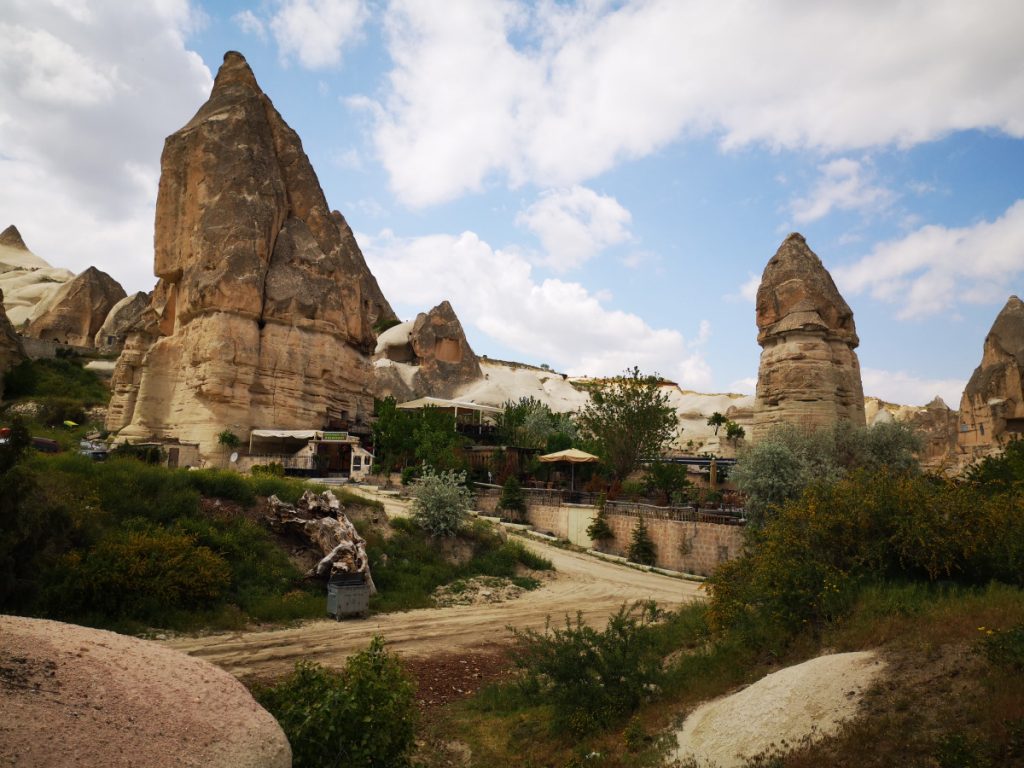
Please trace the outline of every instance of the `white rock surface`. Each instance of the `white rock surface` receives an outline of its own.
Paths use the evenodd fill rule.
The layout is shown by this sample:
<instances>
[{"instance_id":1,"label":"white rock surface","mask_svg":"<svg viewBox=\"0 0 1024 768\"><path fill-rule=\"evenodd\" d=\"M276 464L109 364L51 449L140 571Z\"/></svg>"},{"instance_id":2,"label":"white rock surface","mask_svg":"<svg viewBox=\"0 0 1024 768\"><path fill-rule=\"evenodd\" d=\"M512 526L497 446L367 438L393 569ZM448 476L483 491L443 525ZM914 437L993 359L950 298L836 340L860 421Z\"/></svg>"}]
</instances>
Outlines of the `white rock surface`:
<instances>
[{"instance_id":1,"label":"white rock surface","mask_svg":"<svg viewBox=\"0 0 1024 768\"><path fill-rule=\"evenodd\" d=\"M794 746L806 736L814 737L834 734L842 721L855 716L864 693L886 668L874 652L854 652L822 656L775 672L737 693L703 704L688 716L677 736L678 747L674 757L681 760L693 757L700 763L709 761L720 768L737 768L752 756L784 742Z\"/></svg>"}]
</instances>

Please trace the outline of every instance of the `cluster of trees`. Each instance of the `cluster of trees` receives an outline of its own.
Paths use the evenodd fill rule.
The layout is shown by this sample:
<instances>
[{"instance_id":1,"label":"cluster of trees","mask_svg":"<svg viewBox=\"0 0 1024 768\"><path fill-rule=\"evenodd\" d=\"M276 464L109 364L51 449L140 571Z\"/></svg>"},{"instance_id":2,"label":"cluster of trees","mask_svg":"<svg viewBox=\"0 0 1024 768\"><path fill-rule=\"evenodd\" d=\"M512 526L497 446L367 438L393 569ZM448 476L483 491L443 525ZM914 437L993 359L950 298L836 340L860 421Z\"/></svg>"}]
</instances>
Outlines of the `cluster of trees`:
<instances>
[{"instance_id":1,"label":"cluster of trees","mask_svg":"<svg viewBox=\"0 0 1024 768\"><path fill-rule=\"evenodd\" d=\"M661 456L678 434L678 418L661 387L662 381L658 376L644 374L634 367L622 375L591 384L591 402L576 414L553 412L548 405L532 397L507 402L497 420L497 439L504 445L550 452L577 447L599 456L612 481L622 481L644 461ZM378 470L388 472L412 466L430 466L434 471L466 470L458 449L469 442L457 432L453 415L438 409L427 408L414 411L399 410L391 397L377 403L377 420L373 428ZM659 481L659 487L669 487L663 482Z\"/></svg>"}]
</instances>

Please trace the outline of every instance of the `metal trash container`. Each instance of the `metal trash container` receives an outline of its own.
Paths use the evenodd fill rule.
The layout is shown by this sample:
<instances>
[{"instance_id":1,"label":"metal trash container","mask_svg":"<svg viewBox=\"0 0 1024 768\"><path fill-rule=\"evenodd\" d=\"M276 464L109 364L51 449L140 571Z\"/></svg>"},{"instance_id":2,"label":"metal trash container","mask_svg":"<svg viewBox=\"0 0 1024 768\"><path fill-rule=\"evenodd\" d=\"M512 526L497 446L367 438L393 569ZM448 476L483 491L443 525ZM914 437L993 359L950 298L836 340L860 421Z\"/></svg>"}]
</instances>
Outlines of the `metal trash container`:
<instances>
[{"instance_id":1,"label":"metal trash container","mask_svg":"<svg viewBox=\"0 0 1024 768\"><path fill-rule=\"evenodd\" d=\"M370 589L362 574L337 574L331 577L328 583L327 606L327 614L339 620L345 617L359 615L365 617L368 613Z\"/></svg>"}]
</instances>

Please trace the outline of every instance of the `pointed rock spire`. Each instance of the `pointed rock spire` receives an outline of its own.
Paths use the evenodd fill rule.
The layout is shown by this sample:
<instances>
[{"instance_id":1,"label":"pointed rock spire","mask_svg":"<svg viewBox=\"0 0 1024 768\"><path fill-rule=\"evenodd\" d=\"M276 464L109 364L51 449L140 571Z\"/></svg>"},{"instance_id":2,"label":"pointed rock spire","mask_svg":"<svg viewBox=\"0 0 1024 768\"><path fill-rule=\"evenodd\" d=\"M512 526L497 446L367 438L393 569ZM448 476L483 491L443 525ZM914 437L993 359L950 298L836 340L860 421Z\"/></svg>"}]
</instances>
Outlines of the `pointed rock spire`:
<instances>
[{"instance_id":1,"label":"pointed rock spire","mask_svg":"<svg viewBox=\"0 0 1024 768\"><path fill-rule=\"evenodd\" d=\"M0 245L27 251L29 250L16 226L10 225L0 233Z\"/></svg>"},{"instance_id":2,"label":"pointed rock spire","mask_svg":"<svg viewBox=\"0 0 1024 768\"><path fill-rule=\"evenodd\" d=\"M865 426L864 400L858 359L854 351L859 343L851 309L842 297L820 259L807 245L803 235L793 233L787 237L765 267L756 302L758 341L762 348L754 411L753 440L761 438L777 423L790 423L813 427L828 426L838 421L848 421L858 426Z\"/></svg>"}]
</instances>

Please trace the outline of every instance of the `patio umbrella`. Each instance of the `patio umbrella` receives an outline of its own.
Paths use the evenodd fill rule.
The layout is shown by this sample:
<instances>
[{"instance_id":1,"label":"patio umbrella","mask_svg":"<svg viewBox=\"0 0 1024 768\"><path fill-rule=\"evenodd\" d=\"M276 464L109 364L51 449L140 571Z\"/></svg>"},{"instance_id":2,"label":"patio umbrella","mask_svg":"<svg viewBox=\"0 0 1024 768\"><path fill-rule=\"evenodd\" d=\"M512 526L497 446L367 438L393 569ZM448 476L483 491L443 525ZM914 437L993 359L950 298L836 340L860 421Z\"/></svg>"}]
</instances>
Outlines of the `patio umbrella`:
<instances>
[{"instance_id":1,"label":"patio umbrella","mask_svg":"<svg viewBox=\"0 0 1024 768\"><path fill-rule=\"evenodd\" d=\"M574 472L575 464L580 463L596 463L600 461L599 457L577 449L570 449L572 448L540 456L538 461L547 463L558 462L566 462L570 463L571 469L571 490L574 490Z\"/></svg>"}]
</instances>

